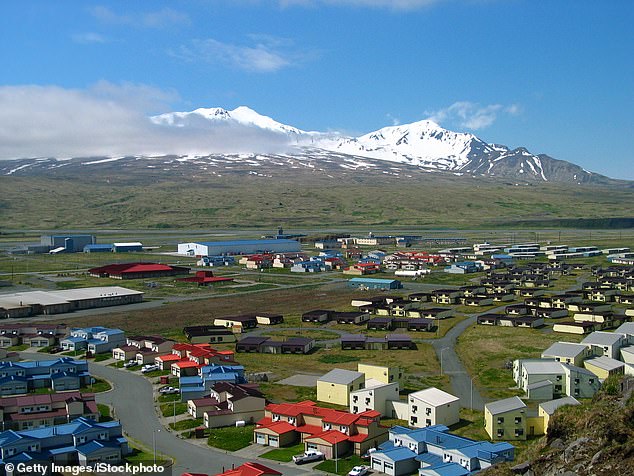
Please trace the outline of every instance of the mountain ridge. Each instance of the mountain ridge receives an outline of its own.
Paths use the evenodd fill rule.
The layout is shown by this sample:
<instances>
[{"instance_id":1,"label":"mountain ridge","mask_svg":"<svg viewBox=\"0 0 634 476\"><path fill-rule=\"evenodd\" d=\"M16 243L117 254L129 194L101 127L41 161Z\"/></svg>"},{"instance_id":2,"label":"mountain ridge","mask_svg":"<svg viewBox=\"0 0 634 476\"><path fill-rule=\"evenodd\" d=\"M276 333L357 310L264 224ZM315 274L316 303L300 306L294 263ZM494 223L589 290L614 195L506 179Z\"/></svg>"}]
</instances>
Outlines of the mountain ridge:
<instances>
[{"instance_id":1,"label":"mountain ridge","mask_svg":"<svg viewBox=\"0 0 634 476\"><path fill-rule=\"evenodd\" d=\"M283 146L280 152L259 153L255 150L249 153L188 153L183 151L175 153L155 153L148 155L131 155L139 159L150 158L168 160L172 157L201 164L203 170L220 167L224 162L227 167L234 166L236 161L243 160L258 167L272 167L277 176L280 172L279 168L287 158L310 162L310 167L327 168L338 165L345 169L385 169L388 174L391 168L417 169L426 172L437 172L463 176L500 178L525 182L564 182L574 184L614 184L623 182L590 172L577 165L542 154L535 155L524 147L510 148L504 145L488 143L473 134L448 130L428 119L406 124L385 127L357 137L313 131L306 131L277 121L245 106L240 106L232 110L220 108L199 108L192 111L170 112L150 117L151 124L160 130L184 132L191 130L204 134L213 134L222 138L223 134L241 137L251 131L273 138L275 143ZM41 158L30 163L23 162L18 166L0 166L0 174L12 175L23 169L42 167ZM117 160L126 156L113 156L103 155L82 164L95 166L108 160ZM48 161L50 169L65 165ZM197 146L195 141L189 145Z\"/></svg>"}]
</instances>

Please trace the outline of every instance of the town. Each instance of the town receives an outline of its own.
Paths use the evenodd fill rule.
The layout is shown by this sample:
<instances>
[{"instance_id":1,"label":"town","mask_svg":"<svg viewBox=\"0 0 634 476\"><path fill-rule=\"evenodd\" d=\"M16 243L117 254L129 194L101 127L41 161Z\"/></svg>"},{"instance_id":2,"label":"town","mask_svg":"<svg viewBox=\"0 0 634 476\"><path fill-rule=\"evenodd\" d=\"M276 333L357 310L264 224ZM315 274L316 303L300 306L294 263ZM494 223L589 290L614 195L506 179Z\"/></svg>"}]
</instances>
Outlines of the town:
<instances>
[{"instance_id":1,"label":"town","mask_svg":"<svg viewBox=\"0 0 634 476\"><path fill-rule=\"evenodd\" d=\"M98 234L41 235L39 242L5 243L0 268L0 417L0 461L5 469L26 461L57 464L159 462L184 475L372 474L438 476L468 475L493 467L506 467L521 475L524 457L553 427L553 421L570 408L588 406L606 388L634 384L634 255L631 236L588 237L570 232L571 244L561 244L561 234L533 233L533 240L483 241L478 233L390 234L288 234L280 227L277 233L263 238L178 241L150 235L105 243Z\"/></svg>"}]
</instances>

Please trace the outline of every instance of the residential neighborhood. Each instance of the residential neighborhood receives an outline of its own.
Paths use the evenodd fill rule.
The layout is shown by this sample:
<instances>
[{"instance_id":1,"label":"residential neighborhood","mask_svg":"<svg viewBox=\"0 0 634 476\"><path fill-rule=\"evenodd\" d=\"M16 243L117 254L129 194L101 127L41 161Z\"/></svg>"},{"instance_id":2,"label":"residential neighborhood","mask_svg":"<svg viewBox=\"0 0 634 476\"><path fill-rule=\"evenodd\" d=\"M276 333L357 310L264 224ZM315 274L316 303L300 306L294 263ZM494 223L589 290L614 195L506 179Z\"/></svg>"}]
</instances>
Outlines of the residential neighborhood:
<instances>
[{"instance_id":1,"label":"residential neighborhood","mask_svg":"<svg viewBox=\"0 0 634 476\"><path fill-rule=\"evenodd\" d=\"M126 438L125 407L99 407L113 385L92 376L106 372L116 385L119 378L149 383L152 413L161 426L150 438L177 436L183 443L213 454L240 436L240 447L229 452L247 456L251 461L223 465L221 474L296 474L307 471L336 473L445 476L473 474L495 464L513 464L528 443L548 434L549 424L560 409L581 405L598 395L604 382L634 374L634 303L634 268L623 265L586 266L580 259L598 259L603 253L572 246L572 257L534 244L508 246L477 243L470 247L420 251L379 251L392 237L371 237L357 241L333 241L328 248L316 246L317 254L306 247L276 250L267 240L226 242L223 254L241 245L249 255L207 254L213 242L188 243L183 255L217 270L203 271L176 265L177 275L146 266L120 267L122 278L89 268L88 279L124 279L142 282L144 301L128 300L117 305L138 305L169 285L192 294L262 286L262 279L321 280L345 293L346 299L307 300L284 307L272 301L255 309L237 301L226 311L210 306L203 319L192 321L175 314L166 330L152 329L151 323L83 326L37 321L20 322L20 317L68 315L94 306L79 305L72 308L54 300L20 315L21 306L2 308L12 320L0 326L2 354L0 413L4 432L13 432L25 441L42 441L21 447L38 453L67 443L47 440L61 427L72 433L100 427L96 440L74 438L72 448L59 453L60 461L123 461L136 452L155 452L154 448L132 448ZM493 397L477 375L455 370L456 360L467 357L444 336L460 328L462 332L483 332L493 336L543 339L528 356L509 347L503 374L513 385ZM5 436L3 464L23 454L8 443L16 438ZM424 281L450 275L450 280L431 286ZM98 251L93 244L85 250L89 255ZM242 284L254 273L254 284ZM124 292L114 286L113 297ZM300 266L305 274L294 278ZM0 304L11 301L0 295Z\"/></svg>"}]
</instances>

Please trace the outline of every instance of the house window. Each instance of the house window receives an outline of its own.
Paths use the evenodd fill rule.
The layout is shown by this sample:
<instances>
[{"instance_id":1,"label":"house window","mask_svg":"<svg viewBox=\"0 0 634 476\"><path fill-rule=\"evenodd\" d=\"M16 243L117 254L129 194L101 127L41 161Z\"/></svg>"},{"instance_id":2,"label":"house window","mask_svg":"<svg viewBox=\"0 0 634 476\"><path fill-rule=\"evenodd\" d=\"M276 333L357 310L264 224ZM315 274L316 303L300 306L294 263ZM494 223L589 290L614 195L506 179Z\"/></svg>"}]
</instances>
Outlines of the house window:
<instances>
[{"instance_id":1,"label":"house window","mask_svg":"<svg viewBox=\"0 0 634 476\"><path fill-rule=\"evenodd\" d=\"M594 380L595 379L591 378L588 380L589 384L594 384Z\"/></svg>"},{"instance_id":2,"label":"house window","mask_svg":"<svg viewBox=\"0 0 634 476\"><path fill-rule=\"evenodd\" d=\"M413 406L412 407L412 413L416 413L417 411L417 406L415 405Z\"/></svg>"},{"instance_id":3,"label":"house window","mask_svg":"<svg viewBox=\"0 0 634 476\"><path fill-rule=\"evenodd\" d=\"M426 414L427 416L431 415L432 409L428 407L426 409Z\"/></svg>"},{"instance_id":4,"label":"house window","mask_svg":"<svg viewBox=\"0 0 634 476\"><path fill-rule=\"evenodd\" d=\"M574 379L574 384L577 385L580 383L580 379L579 378L575 378L577 379Z\"/></svg>"},{"instance_id":5,"label":"house window","mask_svg":"<svg viewBox=\"0 0 634 476\"><path fill-rule=\"evenodd\" d=\"M358 397L359 396L355 395L353 397L353 403L357 403L358 401Z\"/></svg>"},{"instance_id":6,"label":"house window","mask_svg":"<svg viewBox=\"0 0 634 476\"><path fill-rule=\"evenodd\" d=\"M514 421L516 425L517 424L520 424L522 420L522 418L520 417L515 417Z\"/></svg>"},{"instance_id":7,"label":"house window","mask_svg":"<svg viewBox=\"0 0 634 476\"><path fill-rule=\"evenodd\" d=\"M503 424L504 422L504 417L498 417L497 422L499 424Z\"/></svg>"},{"instance_id":8,"label":"house window","mask_svg":"<svg viewBox=\"0 0 634 476\"><path fill-rule=\"evenodd\" d=\"M498 429L497 432L497 437L503 437L504 433L504 430L502 429Z\"/></svg>"},{"instance_id":9,"label":"house window","mask_svg":"<svg viewBox=\"0 0 634 476\"><path fill-rule=\"evenodd\" d=\"M411 419L411 424L416 424L418 420L417 421L417 417L412 416Z\"/></svg>"},{"instance_id":10,"label":"house window","mask_svg":"<svg viewBox=\"0 0 634 476\"><path fill-rule=\"evenodd\" d=\"M574 396L577 397L580 395L580 391L577 387L574 391Z\"/></svg>"},{"instance_id":11,"label":"house window","mask_svg":"<svg viewBox=\"0 0 634 476\"><path fill-rule=\"evenodd\" d=\"M515 432L515 436L517 437L522 436L524 432L523 429L516 429Z\"/></svg>"}]
</instances>

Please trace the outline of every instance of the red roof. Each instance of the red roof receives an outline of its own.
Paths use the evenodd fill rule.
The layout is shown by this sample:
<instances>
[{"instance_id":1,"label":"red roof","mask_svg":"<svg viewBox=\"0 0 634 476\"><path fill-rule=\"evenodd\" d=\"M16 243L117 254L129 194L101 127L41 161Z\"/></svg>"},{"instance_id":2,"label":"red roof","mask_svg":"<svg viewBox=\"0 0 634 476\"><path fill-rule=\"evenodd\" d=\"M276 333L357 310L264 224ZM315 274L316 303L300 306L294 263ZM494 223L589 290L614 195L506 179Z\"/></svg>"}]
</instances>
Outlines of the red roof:
<instances>
[{"instance_id":1,"label":"red roof","mask_svg":"<svg viewBox=\"0 0 634 476\"><path fill-rule=\"evenodd\" d=\"M322 427L318 425L302 425L296 428L301 433L308 434L312 435L320 433L324 431Z\"/></svg>"},{"instance_id":2,"label":"red roof","mask_svg":"<svg viewBox=\"0 0 634 476\"><path fill-rule=\"evenodd\" d=\"M89 270L89 274L99 274L118 275L130 273L163 272L168 271L181 271L188 270L188 268L173 267L168 265L153 263L124 263L120 264L113 264L95 268Z\"/></svg>"},{"instance_id":3,"label":"red roof","mask_svg":"<svg viewBox=\"0 0 634 476\"><path fill-rule=\"evenodd\" d=\"M158 356L157 359L159 359L164 362L172 361L176 361L181 360L181 357L179 355L175 354L165 354L167 355Z\"/></svg>"},{"instance_id":4,"label":"red roof","mask_svg":"<svg viewBox=\"0 0 634 476\"><path fill-rule=\"evenodd\" d=\"M237 468L220 473L219 473L214 476L276 476L283 474L275 470L269 468L263 465L258 463L249 462L242 465Z\"/></svg>"},{"instance_id":5,"label":"red roof","mask_svg":"<svg viewBox=\"0 0 634 476\"><path fill-rule=\"evenodd\" d=\"M255 431L266 428L266 429L270 430L279 435L287 433L293 431L297 431L296 427L285 421L279 421L263 426L259 426Z\"/></svg>"},{"instance_id":6,"label":"red roof","mask_svg":"<svg viewBox=\"0 0 634 476\"><path fill-rule=\"evenodd\" d=\"M306 441L319 438L331 444L336 444L340 442L349 440L348 435L336 430L329 430L312 436L304 439Z\"/></svg>"},{"instance_id":7,"label":"red roof","mask_svg":"<svg viewBox=\"0 0 634 476\"><path fill-rule=\"evenodd\" d=\"M180 361L172 363L172 366L175 366L182 369L183 368L188 368L197 367L200 365L197 363L193 361L185 360L184 361Z\"/></svg>"}]
</instances>

